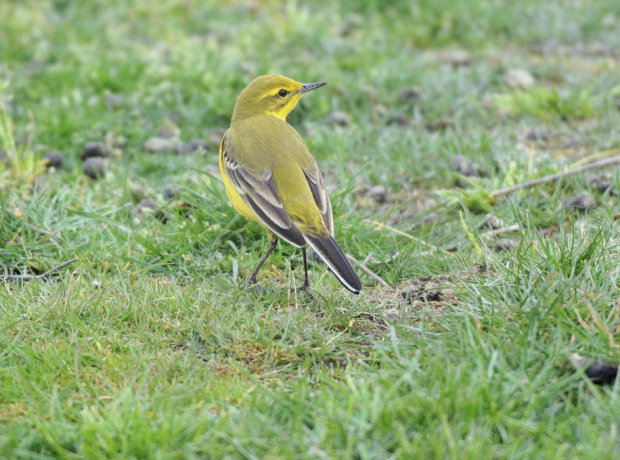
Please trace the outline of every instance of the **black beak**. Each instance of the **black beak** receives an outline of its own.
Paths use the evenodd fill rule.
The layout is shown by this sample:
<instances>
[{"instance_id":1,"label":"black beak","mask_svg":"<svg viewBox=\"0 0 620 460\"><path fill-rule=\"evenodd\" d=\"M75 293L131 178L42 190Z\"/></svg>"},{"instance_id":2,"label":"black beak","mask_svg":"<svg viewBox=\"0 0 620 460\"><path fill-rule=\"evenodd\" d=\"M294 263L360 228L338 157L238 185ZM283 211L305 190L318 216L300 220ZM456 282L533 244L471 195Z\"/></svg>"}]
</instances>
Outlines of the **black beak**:
<instances>
[{"instance_id":1,"label":"black beak","mask_svg":"<svg viewBox=\"0 0 620 460\"><path fill-rule=\"evenodd\" d=\"M326 82L318 82L316 83L304 83L302 89L297 92L299 93L305 93L323 86L327 84Z\"/></svg>"}]
</instances>

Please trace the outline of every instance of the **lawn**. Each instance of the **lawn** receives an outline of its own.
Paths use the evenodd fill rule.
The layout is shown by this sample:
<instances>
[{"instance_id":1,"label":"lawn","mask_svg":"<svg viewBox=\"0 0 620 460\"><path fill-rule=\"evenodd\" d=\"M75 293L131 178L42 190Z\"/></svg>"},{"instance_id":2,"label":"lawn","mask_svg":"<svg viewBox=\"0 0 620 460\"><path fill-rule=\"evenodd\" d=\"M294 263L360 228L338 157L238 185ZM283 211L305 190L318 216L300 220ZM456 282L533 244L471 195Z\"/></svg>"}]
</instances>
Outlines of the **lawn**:
<instances>
[{"instance_id":1,"label":"lawn","mask_svg":"<svg viewBox=\"0 0 620 460\"><path fill-rule=\"evenodd\" d=\"M620 457L620 382L598 385L575 360L576 354L601 363L620 362L619 221L620 170L613 167L576 174L496 197L491 192L620 154L620 1L510 0L287 1L3 0L0 4L0 172L0 275L40 275L75 257L76 262L38 279L0 279L0 459L410 459L414 458L611 459ZM302 135L321 168L334 208L337 242L374 276L358 269L365 288L359 297L348 293L322 264L310 264L314 300L288 289L303 282L301 251L280 243L259 275L259 286L247 290L243 285L269 244L260 226L242 220L229 205L218 171L218 148L239 93L255 76L277 72L303 82L327 81L329 85L307 94L288 120ZM83 173L83 157L96 150L108 157L88 163L94 180ZM51 151L61 152L63 164L52 168L44 158ZM510 230L487 238L491 229Z\"/></svg>"}]
</instances>

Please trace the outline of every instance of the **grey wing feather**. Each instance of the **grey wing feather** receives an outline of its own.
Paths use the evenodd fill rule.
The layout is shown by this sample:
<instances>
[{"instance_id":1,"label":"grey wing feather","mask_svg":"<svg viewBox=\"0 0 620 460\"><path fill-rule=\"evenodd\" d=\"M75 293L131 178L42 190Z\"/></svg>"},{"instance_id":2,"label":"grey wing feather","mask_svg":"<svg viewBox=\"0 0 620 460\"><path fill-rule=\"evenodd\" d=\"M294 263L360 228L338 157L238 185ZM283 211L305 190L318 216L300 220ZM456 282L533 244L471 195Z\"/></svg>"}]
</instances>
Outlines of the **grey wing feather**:
<instances>
[{"instance_id":1,"label":"grey wing feather","mask_svg":"<svg viewBox=\"0 0 620 460\"><path fill-rule=\"evenodd\" d=\"M314 172L303 169L305 175L309 186L311 190L316 203L322 215L325 224L331 235L334 236L334 227L331 203L328 195L319 169L315 164Z\"/></svg>"},{"instance_id":2,"label":"grey wing feather","mask_svg":"<svg viewBox=\"0 0 620 460\"><path fill-rule=\"evenodd\" d=\"M277 188L270 169L259 173L252 172L241 166L235 159L231 158L228 152L230 148L225 137L223 156L224 168L229 178L244 201L254 212L263 224L279 237L296 246L301 247L306 245L303 235L293 224L278 195Z\"/></svg>"}]
</instances>

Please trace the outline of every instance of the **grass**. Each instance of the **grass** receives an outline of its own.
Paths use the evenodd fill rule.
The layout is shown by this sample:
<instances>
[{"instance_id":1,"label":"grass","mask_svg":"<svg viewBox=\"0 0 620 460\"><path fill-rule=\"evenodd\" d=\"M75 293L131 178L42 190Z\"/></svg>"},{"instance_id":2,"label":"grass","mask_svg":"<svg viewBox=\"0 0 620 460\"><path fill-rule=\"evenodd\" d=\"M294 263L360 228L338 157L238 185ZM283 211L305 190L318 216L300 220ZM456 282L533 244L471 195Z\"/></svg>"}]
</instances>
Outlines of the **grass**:
<instances>
[{"instance_id":1,"label":"grass","mask_svg":"<svg viewBox=\"0 0 620 460\"><path fill-rule=\"evenodd\" d=\"M0 274L40 274L75 256L79 261L44 280L0 282L0 457L9 459L208 458L341 458L345 459L422 458L615 458L620 454L618 383L600 388L568 364L572 353L603 361L619 362L618 197L585 187L583 174L490 201L489 192L559 171L590 157L612 153L620 147L618 96L618 2L523 1L315 2L48 1L0 2L0 140L12 161L0 161ZM217 139L228 125L237 95L252 77L274 71L304 81L326 81L330 84L306 97L288 119L306 140L321 167L335 209L337 241L359 261L372 254L367 266L395 288L386 290L362 273L364 292L359 298L348 294L323 266L311 265L315 303L286 289L301 280L301 253L280 244L259 276L261 287L249 291L241 286L269 244L262 229L235 216L218 177L205 172L217 165ZM181 139L208 139L207 154L148 154L142 146L169 120L181 129ZM82 174L80 152L86 141L106 141L111 151L105 176L95 182ZM507 225L521 225L510 249L496 254L493 241L478 238L488 209ZM450 159L461 154L488 173L460 189ZM562 207L563 201L585 190L595 196L598 207L584 215ZM537 82L522 92L508 87L503 74L514 67L529 70ZM138 218L133 209L144 198L154 199L167 219ZM161 197L165 184L179 183L189 214ZM65 157L64 167L45 171L41 159L47 150L59 150ZM374 184L386 187L387 202L375 202L364 194ZM329 118L335 110L351 116L350 126L335 126ZM469 65L452 64L454 50L467 50ZM606 170L613 187L620 188L618 170ZM445 249L465 240L453 254L428 248ZM400 295L413 288L415 302ZM527 136L535 128L545 136Z\"/></svg>"}]
</instances>

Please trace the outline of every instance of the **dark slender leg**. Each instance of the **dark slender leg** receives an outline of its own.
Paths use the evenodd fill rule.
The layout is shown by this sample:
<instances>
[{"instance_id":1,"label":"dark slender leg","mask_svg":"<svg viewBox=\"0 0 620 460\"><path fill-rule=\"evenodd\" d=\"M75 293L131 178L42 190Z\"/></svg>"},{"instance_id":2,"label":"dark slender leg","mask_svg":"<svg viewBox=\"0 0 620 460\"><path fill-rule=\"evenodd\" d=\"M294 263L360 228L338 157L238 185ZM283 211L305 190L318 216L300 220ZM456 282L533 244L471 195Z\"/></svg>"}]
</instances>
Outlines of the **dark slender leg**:
<instances>
[{"instance_id":1,"label":"dark slender leg","mask_svg":"<svg viewBox=\"0 0 620 460\"><path fill-rule=\"evenodd\" d=\"M304 272L305 277L304 282L304 286L309 287L308 271L307 264L307 256L306 247L301 248L303 252Z\"/></svg>"},{"instance_id":2,"label":"dark slender leg","mask_svg":"<svg viewBox=\"0 0 620 460\"><path fill-rule=\"evenodd\" d=\"M299 287L296 289L303 291L307 293L311 299L314 299L314 297L309 284L307 264L307 258L306 247L301 248L303 252L304 272L304 283Z\"/></svg>"},{"instance_id":3,"label":"dark slender leg","mask_svg":"<svg viewBox=\"0 0 620 460\"><path fill-rule=\"evenodd\" d=\"M279 239L275 238L271 243L271 244L267 251L252 274L248 279L247 283L250 285L256 284L257 280L256 279L257 274L264 264L271 253L275 248Z\"/></svg>"}]
</instances>

